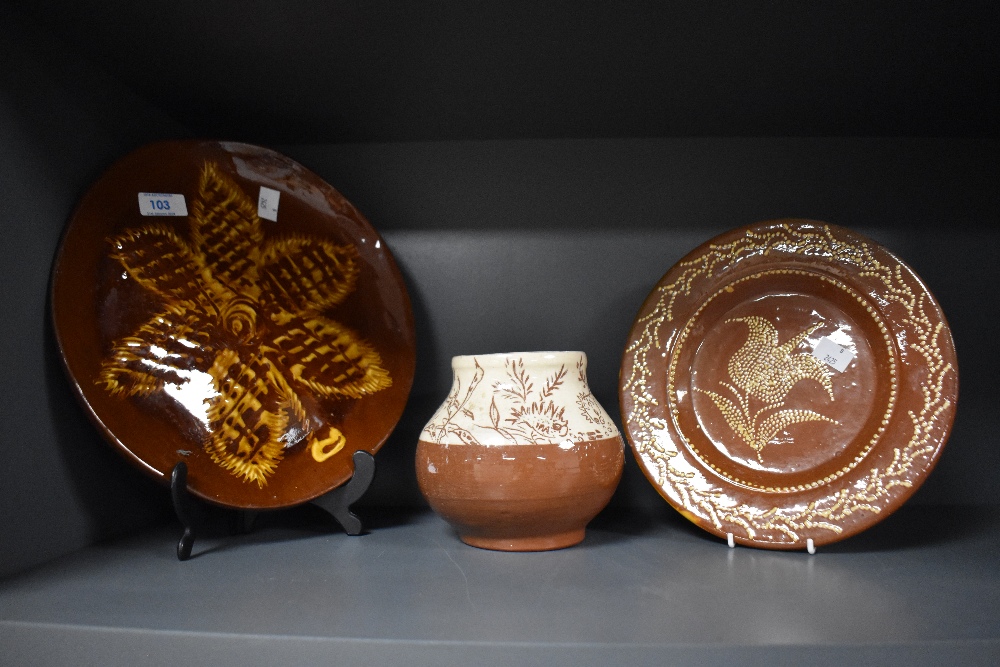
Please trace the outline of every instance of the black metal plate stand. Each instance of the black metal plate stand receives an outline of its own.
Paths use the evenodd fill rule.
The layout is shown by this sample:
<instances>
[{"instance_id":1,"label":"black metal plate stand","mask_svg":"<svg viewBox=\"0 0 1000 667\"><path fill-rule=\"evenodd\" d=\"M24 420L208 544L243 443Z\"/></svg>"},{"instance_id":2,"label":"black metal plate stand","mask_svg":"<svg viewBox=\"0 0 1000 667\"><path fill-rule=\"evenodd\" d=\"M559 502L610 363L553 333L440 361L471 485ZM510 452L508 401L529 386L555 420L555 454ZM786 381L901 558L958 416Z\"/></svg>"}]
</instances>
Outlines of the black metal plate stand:
<instances>
[{"instance_id":1,"label":"black metal plate stand","mask_svg":"<svg viewBox=\"0 0 1000 667\"><path fill-rule=\"evenodd\" d=\"M342 527L347 535L357 536L363 532L363 525L359 518L349 510L351 505L362 497L374 479L375 471L374 457L366 451L358 451L353 455L354 473L347 483L309 502L329 513ZM177 556L180 561L189 560L196 535L197 527L203 523L203 511L198 502L189 492L187 486L187 465L179 461L173 468L171 476L171 497L176 516L183 526L183 533L177 545ZM240 510L237 519L237 532L248 533L258 512Z\"/></svg>"}]
</instances>

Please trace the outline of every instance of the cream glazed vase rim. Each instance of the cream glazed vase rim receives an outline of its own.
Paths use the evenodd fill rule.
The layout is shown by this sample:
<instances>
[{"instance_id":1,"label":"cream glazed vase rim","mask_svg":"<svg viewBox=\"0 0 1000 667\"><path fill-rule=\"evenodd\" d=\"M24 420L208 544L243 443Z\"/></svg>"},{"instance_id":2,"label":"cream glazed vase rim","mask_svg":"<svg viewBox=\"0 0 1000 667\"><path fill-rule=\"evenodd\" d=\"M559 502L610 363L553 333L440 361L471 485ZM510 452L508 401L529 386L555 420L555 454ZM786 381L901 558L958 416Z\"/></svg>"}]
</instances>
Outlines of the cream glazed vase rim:
<instances>
[{"instance_id":1,"label":"cream glazed vase rim","mask_svg":"<svg viewBox=\"0 0 1000 667\"><path fill-rule=\"evenodd\" d=\"M498 446L548 444L572 447L577 443L620 437L617 427L590 391L586 376L587 356L581 351L544 351L461 355L452 358L453 385L447 398L422 431L420 439L437 444Z\"/></svg>"},{"instance_id":2,"label":"cream glazed vase rim","mask_svg":"<svg viewBox=\"0 0 1000 667\"><path fill-rule=\"evenodd\" d=\"M586 370L587 356L583 351L532 351L530 352L508 352L471 355L459 355L452 357L452 368L473 368L477 360L480 365L502 363L509 358L520 358L526 363L538 364L555 363L562 359L564 363L571 362L575 364L577 360L582 357L584 370Z\"/></svg>"}]
</instances>

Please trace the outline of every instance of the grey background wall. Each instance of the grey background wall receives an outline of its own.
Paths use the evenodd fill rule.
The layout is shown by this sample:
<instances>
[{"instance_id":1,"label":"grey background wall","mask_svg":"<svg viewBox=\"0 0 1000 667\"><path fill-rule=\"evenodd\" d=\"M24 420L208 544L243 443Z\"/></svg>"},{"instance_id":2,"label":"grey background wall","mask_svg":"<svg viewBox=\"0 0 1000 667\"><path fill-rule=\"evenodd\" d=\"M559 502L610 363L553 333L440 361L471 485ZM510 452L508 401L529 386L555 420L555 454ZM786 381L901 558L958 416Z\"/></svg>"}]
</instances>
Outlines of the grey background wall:
<instances>
[{"instance_id":1,"label":"grey background wall","mask_svg":"<svg viewBox=\"0 0 1000 667\"><path fill-rule=\"evenodd\" d=\"M153 7L114 0L9 0L177 120L208 135L233 134L267 143L676 136L935 136L995 134L995 111L1000 100L993 59L1000 8L989 2L938 3L886 0L876 3L804 3L797 0L688 2L637 0L624 4L595 0L506 0L502 2L455 0L335 0L274 3L268 0L176 0Z\"/></svg>"},{"instance_id":2,"label":"grey background wall","mask_svg":"<svg viewBox=\"0 0 1000 667\"><path fill-rule=\"evenodd\" d=\"M0 188L5 202L0 217L0 313L0 422L3 426L3 463L0 467L0 512L4 517L0 540L0 576L52 558L163 516L166 506L158 492L105 445L78 408L62 375L47 314L48 275L62 229L78 198L109 163L120 154L153 139L184 135L183 128L125 89L106 74L74 55L55 39L2 7L0 16L0 150Z\"/></svg>"},{"instance_id":3,"label":"grey background wall","mask_svg":"<svg viewBox=\"0 0 1000 667\"><path fill-rule=\"evenodd\" d=\"M997 503L997 417L992 385L1000 366L986 333L998 322L989 286L998 282L1000 263L995 224L1000 217L1000 175L993 157L996 142L960 139L771 138L630 139L282 146L283 151L314 169L358 206L385 235L408 280L418 328L418 370L406 415L378 461L386 470L367 502L419 503L411 461L417 435L451 385L449 362L452 355L527 349L581 349L588 353L590 382L597 397L617 419L618 367L634 315L652 287L673 263L710 237L734 226L781 217L820 219L853 228L888 246L919 273L940 301L953 330L961 368L961 399L952 440L937 469L911 503ZM630 459L614 505L653 510L663 503Z\"/></svg>"},{"instance_id":4,"label":"grey background wall","mask_svg":"<svg viewBox=\"0 0 1000 667\"><path fill-rule=\"evenodd\" d=\"M821 219L862 230L895 251L921 274L940 300L954 330L961 367L962 393L954 435L939 466L913 502L940 504L997 503L998 429L994 383L1000 369L990 334L997 325L993 293L1000 271L995 224L1000 217L1000 170L995 159L999 142L992 137L901 138L518 138L389 142L375 131L370 143L326 143L293 115L290 135L271 145L309 166L340 190L381 230L400 262L413 297L419 340L417 376L409 405L397 431L379 455L379 475L363 506L420 505L411 464L416 435L451 383L447 364L453 354L525 349L580 348L590 356L592 385L600 401L617 417L617 368L632 317L651 286L682 255L719 231L753 221L788 216ZM0 263L0 421L4 426L4 463L0 467L0 507L6 520L0 543L0 576L35 565L109 536L170 518L165 491L128 466L97 435L73 401L54 348L46 307L48 274L63 226L79 196L115 158L150 140L231 131L224 139L265 141L261 123L238 124L224 85L209 105L218 115L180 118L178 109L155 105L123 81L114 63L88 53L56 27L42 27L5 6L0 13L0 172L2 188ZM664 505L631 462L614 503L619 510L659 511ZM936 116L926 111L914 132L932 132ZM964 117L962 128L977 127L974 115Z\"/></svg>"}]
</instances>

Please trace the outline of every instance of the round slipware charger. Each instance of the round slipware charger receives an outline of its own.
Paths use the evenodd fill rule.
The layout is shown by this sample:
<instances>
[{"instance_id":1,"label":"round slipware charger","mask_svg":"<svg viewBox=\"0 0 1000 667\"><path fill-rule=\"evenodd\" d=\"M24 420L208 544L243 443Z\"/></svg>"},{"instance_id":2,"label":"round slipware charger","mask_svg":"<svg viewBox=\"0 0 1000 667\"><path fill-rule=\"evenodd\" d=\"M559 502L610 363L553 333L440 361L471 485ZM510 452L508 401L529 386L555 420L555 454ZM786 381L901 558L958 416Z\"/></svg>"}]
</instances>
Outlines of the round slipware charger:
<instances>
[{"instance_id":1,"label":"round slipware charger","mask_svg":"<svg viewBox=\"0 0 1000 667\"><path fill-rule=\"evenodd\" d=\"M178 461L188 465L188 487L195 496L222 506L249 509L283 508L311 500L346 482L352 476L354 451L377 452L397 423L411 387L415 361L414 327L409 299L400 273L383 239L347 200L315 174L275 151L240 143L176 141L147 145L117 162L87 191L68 224L53 269L51 305L57 341L68 373L90 416L111 443L142 470L167 484Z\"/></svg>"},{"instance_id":2,"label":"round slipware charger","mask_svg":"<svg viewBox=\"0 0 1000 667\"><path fill-rule=\"evenodd\" d=\"M620 403L626 434L643 472L666 500L699 527L735 543L774 549L812 548L856 534L891 514L917 489L935 465L951 430L958 392L957 360L948 325L935 299L913 270L877 243L842 227L804 220L781 220L748 226L722 234L694 250L668 271L649 295L635 319L620 369Z\"/></svg>"}]
</instances>

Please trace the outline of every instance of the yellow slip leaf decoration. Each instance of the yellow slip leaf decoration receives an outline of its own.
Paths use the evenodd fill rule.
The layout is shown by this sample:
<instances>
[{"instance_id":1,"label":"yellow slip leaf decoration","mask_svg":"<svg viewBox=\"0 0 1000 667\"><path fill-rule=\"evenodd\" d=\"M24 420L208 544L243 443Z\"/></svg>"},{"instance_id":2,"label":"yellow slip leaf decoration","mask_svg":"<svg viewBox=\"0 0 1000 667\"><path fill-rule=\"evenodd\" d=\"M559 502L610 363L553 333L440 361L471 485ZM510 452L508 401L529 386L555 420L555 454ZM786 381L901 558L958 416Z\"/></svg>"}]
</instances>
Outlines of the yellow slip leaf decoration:
<instances>
[{"instance_id":1,"label":"yellow slip leaf decoration","mask_svg":"<svg viewBox=\"0 0 1000 667\"><path fill-rule=\"evenodd\" d=\"M157 300L158 312L133 333L114 342L94 381L116 397L146 397L161 391L175 397L202 382L205 388L187 408L206 428L202 447L216 464L238 477L263 487L285 457L286 449L302 442L319 442L319 434L335 431L307 409L326 399L359 399L392 386L392 379L374 345L326 315L355 290L360 270L357 248L303 235L266 237L252 201L237 184L221 172L214 163L205 162L190 219L190 234L186 240L167 225L155 223L127 230L109 240L111 259L119 263L130 278ZM294 442L286 442L292 429L298 435ZM320 462L336 452L326 449Z\"/></svg>"},{"instance_id":2,"label":"yellow slip leaf decoration","mask_svg":"<svg viewBox=\"0 0 1000 667\"><path fill-rule=\"evenodd\" d=\"M824 421L834 424L839 422L813 411L801 409L787 409L771 412L782 407L789 392L800 381L810 379L820 383L833 401L834 397L831 378L823 363L807 352L794 352L803 341L821 325L813 325L780 345L777 329L767 319L757 316L735 318L727 322L744 322L748 328L747 340L730 358L727 368L733 384L718 383L736 397L736 402L716 392L698 388L694 389L709 397L735 434L755 451L758 460L763 461L763 449L782 431L793 424L812 421ZM757 401L757 410L751 410L751 400Z\"/></svg>"},{"instance_id":3,"label":"yellow slip leaf decoration","mask_svg":"<svg viewBox=\"0 0 1000 667\"><path fill-rule=\"evenodd\" d=\"M760 453L763 449L776 435L789 426L798 423L813 421L824 421L835 424L835 420L810 410L800 409L785 409L772 414L766 418L760 426L752 445L760 459Z\"/></svg>"},{"instance_id":4,"label":"yellow slip leaf decoration","mask_svg":"<svg viewBox=\"0 0 1000 667\"><path fill-rule=\"evenodd\" d=\"M728 365L728 371L735 385L755 397L769 404L783 401L793 386L803 379L813 379L821 384L833 401L833 390L829 374L822 363L807 352L793 352L809 335L819 328L817 324L798 334L783 344L778 345L778 333L775 327L763 317L751 316L730 320L730 322L743 322L748 326L749 332L745 344L733 355Z\"/></svg>"}]
</instances>

